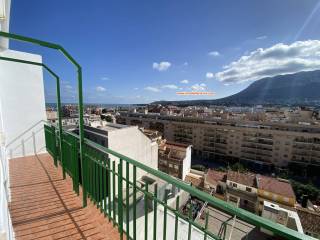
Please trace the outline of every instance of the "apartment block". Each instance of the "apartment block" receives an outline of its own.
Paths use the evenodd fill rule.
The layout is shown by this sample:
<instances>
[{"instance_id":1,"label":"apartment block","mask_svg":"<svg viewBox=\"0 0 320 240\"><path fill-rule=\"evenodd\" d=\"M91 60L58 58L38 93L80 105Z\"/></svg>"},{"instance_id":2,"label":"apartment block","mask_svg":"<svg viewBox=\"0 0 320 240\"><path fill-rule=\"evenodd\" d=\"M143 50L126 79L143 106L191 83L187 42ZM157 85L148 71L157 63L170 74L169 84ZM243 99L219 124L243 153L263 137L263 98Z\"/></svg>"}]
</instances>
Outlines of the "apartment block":
<instances>
[{"instance_id":1,"label":"apartment block","mask_svg":"<svg viewBox=\"0 0 320 240\"><path fill-rule=\"evenodd\" d=\"M156 127L157 131L162 131L166 140L193 145L193 153L205 159L240 160L251 162L262 165L282 167L286 166L290 163L297 163L305 165L320 165L320 130L317 126L293 124L264 122L215 121L211 121L202 119L167 116L136 114L122 114L117 118L117 122L129 125L137 125L143 127L152 128Z\"/></svg>"},{"instance_id":2,"label":"apartment block","mask_svg":"<svg viewBox=\"0 0 320 240\"><path fill-rule=\"evenodd\" d=\"M191 168L191 145L170 142L163 140L159 145L159 164L158 168L162 171L177 178L184 180L186 176L189 172Z\"/></svg>"},{"instance_id":3,"label":"apartment block","mask_svg":"<svg viewBox=\"0 0 320 240\"><path fill-rule=\"evenodd\" d=\"M84 130L85 137L90 140L98 144L111 149L138 161L141 163L145 164L154 169L158 169L158 144L150 139L142 132L135 126L129 126L117 124L109 123L104 124L106 125L101 125L94 127L85 125ZM146 172L138 170L137 173L137 177L138 179L147 174ZM69 127L69 130L77 133L78 129L74 128L75 127ZM113 156L110 156L111 160L118 162L119 160L114 158ZM132 179L132 173L130 173L130 179Z\"/></svg>"}]
</instances>

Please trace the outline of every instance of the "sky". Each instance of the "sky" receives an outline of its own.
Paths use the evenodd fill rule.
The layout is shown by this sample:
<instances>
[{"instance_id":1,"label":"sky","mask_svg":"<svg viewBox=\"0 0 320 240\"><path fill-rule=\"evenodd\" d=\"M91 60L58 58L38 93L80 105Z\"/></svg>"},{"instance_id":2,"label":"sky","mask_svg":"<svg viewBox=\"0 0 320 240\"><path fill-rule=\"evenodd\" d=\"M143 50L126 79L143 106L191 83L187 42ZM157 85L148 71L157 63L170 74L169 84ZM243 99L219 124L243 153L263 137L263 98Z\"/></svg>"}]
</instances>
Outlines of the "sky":
<instances>
[{"instance_id":1,"label":"sky","mask_svg":"<svg viewBox=\"0 0 320 240\"><path fill-rule=\"evenodd\" d=\"M83 70L83 80L84 102L89 103L148 103L159 100L214 99L235 94L248 86L252 82L262 78L283 74L320 69L320 0L270 0L266 1L246 0L200 0L164 0L160 1L148 0L120 0L100 1L58 0L52 1L34 0L22 1L12 0L10 26L10 32L61 44L79 62ZM43 55L43 61L59 75L62 81L61 89L63 102L77 102L77 81L75 69L62 55L54 51L17 42L11 42L9 48ZM48 74L44 74L46 102L55 102L55 82ZM204 91L213 92L215 96L183 96L175 94L181 91Z\"/></svg>"}]
</instances>

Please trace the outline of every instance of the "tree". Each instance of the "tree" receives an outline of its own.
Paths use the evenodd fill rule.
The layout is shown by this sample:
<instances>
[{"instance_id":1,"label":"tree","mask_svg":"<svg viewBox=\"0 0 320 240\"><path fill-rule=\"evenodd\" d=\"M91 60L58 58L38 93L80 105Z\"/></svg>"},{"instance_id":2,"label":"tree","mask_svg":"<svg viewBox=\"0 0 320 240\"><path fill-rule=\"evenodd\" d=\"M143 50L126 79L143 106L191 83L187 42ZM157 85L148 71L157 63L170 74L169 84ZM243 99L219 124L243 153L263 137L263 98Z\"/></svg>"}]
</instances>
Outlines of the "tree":
<instances>
[{"instance_id":1,"label":"tree","mask_svg":"<svg viewBox=\"0 0 320 240\"><path fill-rule=\"evenodd\" d=\"M192 165L191 168L199 171L205 171L206 169L206 167L205 166L200 164L195 164L197 165Z\"/></svg>"},{"instance_id":2,"label":"tree","mask_svg":"<svg viewBox=\"0 0 320 240\"><path fill-rule=\"evenodd\" d=\"M248 172L248 169L244 167L241 163L236 163L231 166L231 170L236 171L238 171L242 173Z\"/></svg>"}]
</instances>

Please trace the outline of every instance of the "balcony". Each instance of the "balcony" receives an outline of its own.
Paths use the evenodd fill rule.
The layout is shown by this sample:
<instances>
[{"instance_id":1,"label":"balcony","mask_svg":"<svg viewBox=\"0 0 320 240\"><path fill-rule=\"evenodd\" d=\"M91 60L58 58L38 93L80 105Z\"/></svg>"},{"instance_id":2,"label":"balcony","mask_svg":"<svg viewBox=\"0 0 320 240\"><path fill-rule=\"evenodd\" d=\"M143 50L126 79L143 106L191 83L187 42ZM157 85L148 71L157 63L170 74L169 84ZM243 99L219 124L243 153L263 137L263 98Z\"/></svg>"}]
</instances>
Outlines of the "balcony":
<instances>
[{"instance_id":1,"label":"balcony","mask_svg":"<svg viewBox=\"0 0 320 240\"><path fill-rule=\"evenodd\" d=\"M46 123L41 131L44 131L46 150L49 154L10 159L11 200L10 205L10 213L17 239L38 239L42 238L53 239L150 239L195 239L239 239L232 235L232 228L229 235L225 235L224 222L220 227L221 231L213 232L208 228L208 214L203 225L195 221L190 213L186 216L180 211L181 207L191 196L205 202L212 207L253 226L257 229L263 228L269 230L272 234L269 239L309 239L309 237L283 226L232 205L195 188L179 180L139 162L139 159L132 159L84 138L82 87L82 68L61 45L41 41L17 35L0 32L0 36L35 44L61 51L73 64L76 68L78 76L79 116L79 136L62 129L59 78L46 64L2 57L1 60L23 64L36 65L44 68L55 77L57 85L57 101L59 120L57 126ZM5 100L2 105L6 104Z\"/></svg>"},{"instance_id":2,"label":"balcony","mask_svg":"<svg viewBox=\"0 0 320 240\"><path fill-rule=\"evenodd\" d=\"M55 168L53 158L48 154L37 155L13 159L10 160L10 170L11 194L12 200L10 204L10 211L16 239L72 239L121 239L118 230L112 224L104 219L104 215L92 204L83 209L81 198L73 190L72 178L68 177L64 180L63 177L61 167Z\"/></svg>"}]
</instances>

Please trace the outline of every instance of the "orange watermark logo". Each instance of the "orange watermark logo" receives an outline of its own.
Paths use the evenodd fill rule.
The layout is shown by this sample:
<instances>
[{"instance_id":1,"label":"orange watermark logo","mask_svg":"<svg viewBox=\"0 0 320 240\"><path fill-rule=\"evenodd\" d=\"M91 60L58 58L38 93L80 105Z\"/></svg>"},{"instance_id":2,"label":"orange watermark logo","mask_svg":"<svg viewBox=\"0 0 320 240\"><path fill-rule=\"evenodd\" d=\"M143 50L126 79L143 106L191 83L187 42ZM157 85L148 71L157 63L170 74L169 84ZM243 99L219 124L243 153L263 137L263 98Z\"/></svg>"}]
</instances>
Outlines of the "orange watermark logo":
<instances>
[{"instance_id":1,"label":"orange watermark logo","mask_svg":"<svg viewBox=\"0 0 320 240\"><path fill-rule=\"evenodd\" d=\"M177 95L209 95L211 96L216 95L214 94L216 93L207 91L205 92L195 91L191 91L189 92L176 92Z\"/></svg>"}]
</instances>

